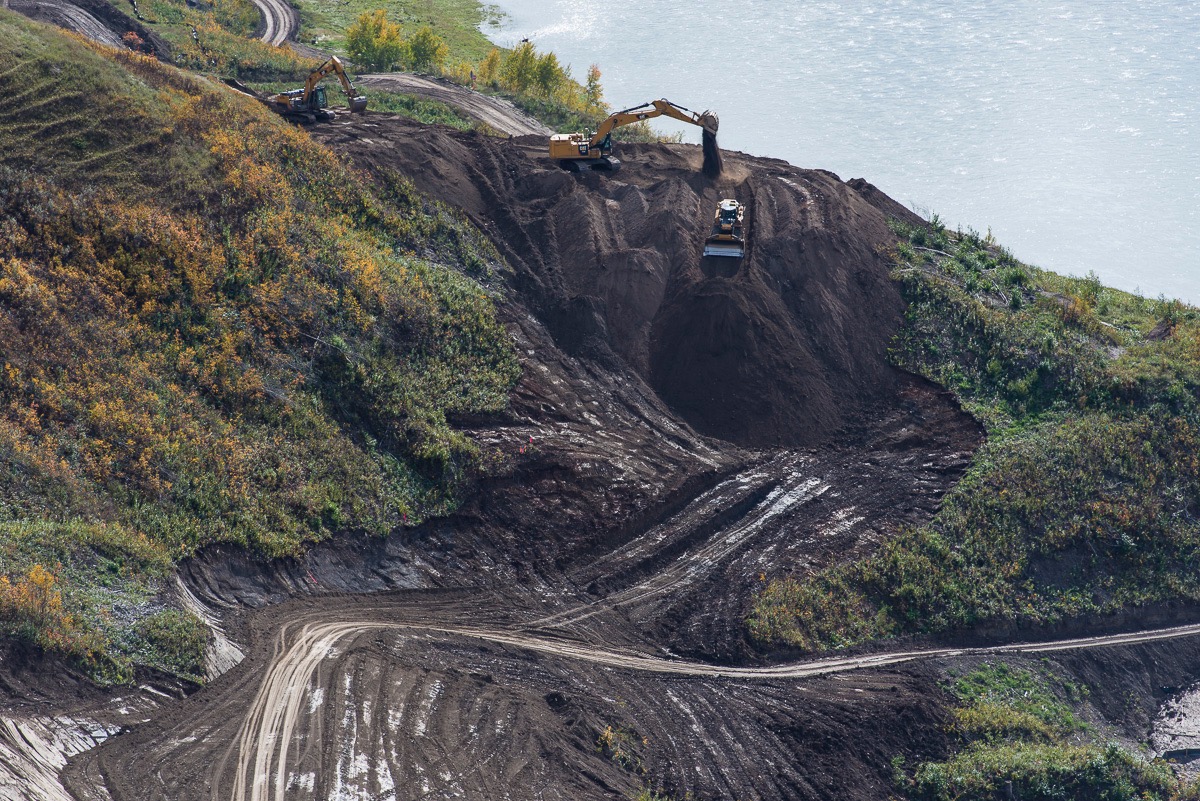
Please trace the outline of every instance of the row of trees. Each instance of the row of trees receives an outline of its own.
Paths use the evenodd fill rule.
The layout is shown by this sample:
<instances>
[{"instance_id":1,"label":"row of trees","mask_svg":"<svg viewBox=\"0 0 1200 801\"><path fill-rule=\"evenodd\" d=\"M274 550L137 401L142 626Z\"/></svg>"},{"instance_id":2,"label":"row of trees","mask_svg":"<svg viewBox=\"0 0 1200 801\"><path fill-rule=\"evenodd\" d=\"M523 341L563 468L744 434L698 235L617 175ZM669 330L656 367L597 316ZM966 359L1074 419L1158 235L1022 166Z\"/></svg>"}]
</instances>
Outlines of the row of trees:
<instances>
[{"instance_id":1,"label":"row of trees","mask_svg":"<svg viewBox=\"0 0 1200 801\"><path fill-rule=\"evenodd\" d=\"M539 53L532 43L525 41L506 52L494 47L479 63L460 61L448 64L449 47L428 25L422 27L405 40L400 24L389 22L384 9L363 13L347 30L346 49L349 56L364 69L379 71L397 67L439 73L461 84L479 85L523 95L533 95L560 102L578 112L596 114L606 111L598 66L593 65L588 69L585 84L579 85L553 52Z\"/></svg>"}]
</instances>

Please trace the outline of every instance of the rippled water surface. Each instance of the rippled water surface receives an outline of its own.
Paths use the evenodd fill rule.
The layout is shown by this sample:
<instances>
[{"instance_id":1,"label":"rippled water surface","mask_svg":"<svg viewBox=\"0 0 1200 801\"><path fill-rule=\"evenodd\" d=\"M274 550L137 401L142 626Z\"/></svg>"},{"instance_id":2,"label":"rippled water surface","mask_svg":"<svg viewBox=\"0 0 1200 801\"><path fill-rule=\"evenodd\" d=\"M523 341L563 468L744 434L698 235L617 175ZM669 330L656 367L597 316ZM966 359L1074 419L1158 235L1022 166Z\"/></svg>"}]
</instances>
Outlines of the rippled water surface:
<instances>
[{"instance_id":1,"label":"rippled water surface","mask_svg":"<svg viewBox=\"0 0 1200 801\"><path fill-rule=\"evenodd\" d=\"M992 231L1020 258L1060 272L1080 275L1094 269L1108 284L1154 297L1163 294L1200 302L1200 3L1162 0L937 2L930 0L844 0L840 2L673 0L501 0L505 21L484 31L505 46L527 36L541 49L553 49L582 77L590 63L600 64L608 101L621 108L662 96L697 110L711 108L721 113L721 146L832 170L844 178L865 177L902 202L940 214L952 223ZM686 141L699 141L693 128Z\"/></svg>"}]
</instances>

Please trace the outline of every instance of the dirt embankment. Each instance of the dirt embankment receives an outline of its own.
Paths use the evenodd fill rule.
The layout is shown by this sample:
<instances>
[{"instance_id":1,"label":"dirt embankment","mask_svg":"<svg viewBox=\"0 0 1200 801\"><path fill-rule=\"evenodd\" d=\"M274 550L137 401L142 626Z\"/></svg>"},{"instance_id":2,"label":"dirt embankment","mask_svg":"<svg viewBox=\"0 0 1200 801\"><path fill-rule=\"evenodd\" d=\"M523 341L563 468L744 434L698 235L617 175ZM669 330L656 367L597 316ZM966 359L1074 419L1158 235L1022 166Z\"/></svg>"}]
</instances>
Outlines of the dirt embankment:
<instances>
[{"instance_id":1,"label":"dirt embankment","mask_svg":"<svg viewBox=\"0 0 1200 801\"><path fill-rule=\"evenodd\" d=\"M461 421L481 445L512 456L508 469L486 481L455 516L375 542L347 538L317 548L303 559L268 565L225 551L188 564L186 580L200 602L230 612L229 631L245 648L246 660L174 710L76 760L69 775L78 789L104 775L113 797L146 799L392 797L611 799L634 795L644 782L698 798L876 798L887 791L891 757L920 743L936 752L944 737L932 678L885 669L838 678L753 671L742 622L765 572L813 570L872 548L899 525L925 521L965 467L981 433L943 392L888 370L882 354L900 308L877 248L889 242L882 215L830 175L727 153L725 176L715 185L699 174L699 148L668 146L625 148L626 169L616 177L568 175L540 158L540 141L475 138L368 114L367 119L313 129L359 166L407 174L429 195L461 207L490 236L514 268L501 304L525 368L508 412L494 419ZM752 205L752 246L746 263L704 263L699 250L717 198L732 193ZM762 450L702 437L688 422L746 443L825 443ZM698 400L685 399L689 371L704 371Z\"/></svg>"},{"instance_id":2,"label":"dirt embankment","mask_svg":"<svg viewBox=\"0 0 1200 801\"><path fill-rule=\"evenodd\" d=\"M899 322L901 303L881 252L894 243L883 213L831 173L795 168L783 162L726 152L723 176L713 181L700 174L701 149L687 145L621 145L622 170L614 175L564 173L543 154L544 138L498 139L370 116L315 129L313 134L360 166L408 175L422 191L464 210L492 239L516 271L514 283L526 305L546 324L562 350L601 361L615 354L632 367L682 419L702 433L753 447L823 442L870 405L895 394L896 378L885 357L887 343ZM700 257L717 200L735 196L748 205L750 245L744 261Z\"/></svg>"},{"instance_id":3,"label":"dirt embankment","mask_svg":"<svg viewBox=\"0 0 1200 801\"><path fill-rule=\"evenodd\" d=\"M341 538L297 559L267 565L239 554L215 551L186 565L185 579L197 602L220 610L246 658L202 691L72 762L66 774L80 799L101 784L117 799L500 798L565 800L629 798L647 784L694 799L878 799L891 793L891 758L940 759L948 750L942 668L839 655L834 676L810 665L764 667L742 636L744 615L764 577L783 570L805 573L873 549L897 527L926 521L963 471L983 434L937 387L890 371L882 356L900 309L878 249L890 243L883 215L891 201L865 182L853 190L830 175L730 153L715 184L699 174L699 149L679 146L626 147L619 176L569 176L540 158L541 140L497 141L370 115L313 131L361 166L409 175L424 192L461 207L492 239L514 268L501 304L525 368L508 412L495 418L460 421L482 445L512 458L456 515L379 541ZM751 252L745 262L704 262L698 252L714 203L731 194L751 205ZM1156 682L1184 683L1186 667L1154 668L1176 645L1128 645L1116 663L1147 698ZM1118 695L1105 691L1096 706L1135 739L1151 704L1122 719ZM1077 658L1054 657L1078 674L1102 680L1105 659L1093 651Z\"/></svg>"}]
</instances>

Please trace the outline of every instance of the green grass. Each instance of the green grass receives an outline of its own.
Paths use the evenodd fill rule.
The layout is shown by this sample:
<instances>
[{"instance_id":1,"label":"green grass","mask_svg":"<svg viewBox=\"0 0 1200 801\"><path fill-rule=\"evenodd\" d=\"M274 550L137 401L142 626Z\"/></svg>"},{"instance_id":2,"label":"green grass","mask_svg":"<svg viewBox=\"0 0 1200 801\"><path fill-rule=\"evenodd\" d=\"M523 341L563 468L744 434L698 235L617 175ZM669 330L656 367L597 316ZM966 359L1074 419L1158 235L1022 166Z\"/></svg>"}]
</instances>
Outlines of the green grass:
<instances>
[{"instance_id":1,"label":"green grass","mask_svg":"<svg viewBox=\"0 0 1200 801\"><path fill-rule=\"evenodd\" d=\"M748 623L758 641L820 650L911 632L935 633L1002 621L1043 623L1169 601L1200 600L1200 578L1191 567L1200 554L1200 359L1200 317L1194 309L1166 300L1153 301L1105 288L1094 277L1064 278L1019 263L987 237L947 231L935 221L929 228L898 229L904 239L896 253L896 275L908 304L905 323L891 348L894 362L953 390L967 409L986 424L989 439L930 524L901 532L871 556L805 577L778 575L759 596ZM1163 338L1147 338L1156 329L1170 332Z\"/></svg>"},{"instance_id":2,"label":"green grass","mask_svg":"<svg viewBox=\"0 0 1200 801\"><path fill-rule=\"evenodd\" d=\"M127 679L135 663L195 675L196 628L185 619L162 619L158 598L171 562L217 542L239 543L265 555L292 554L337 532L380 536L452 510L476 476L503 455L486 454L448 422L448 415L486 413L504 408L519 367L488 290L501 260L484 237L448 208L421 196L398 175L372 183L260 105L209 82L132 53L102 50L7 12L0 12L1 91L18 102L0 111L0 144L7 156L0 172L0 455L0 578L0 622L10 632L89 664L105 681Z\"/></svg>"},{"instance_id":3,"label":"green grass","mask_svg":"<svg viewBox=\"0 0 1200 801\"><path fill-rule=\"evenodd\" d=\"M289 48L268 45L251 37L262 17L250 0L219 0L212 4L189 4L184 0L149 0L140 5L143 23L160 35L171 45L174 62L177 66L199 72L260 81L285 80L294 85L299 82L317 65L315 61L299 56Z\"/></svg>"},{"instance_id":4,"label":"green grass","mask_svg":"<svg viewBox=\"0 0 1200 801\"><path fill-rule=\"evenodd\" d=\"M947 760L919 764L910 776L903 768L903 760L894 760L896 785L912 801L988 801L1009 796L1032 801L1067 799L1074 801L1181 801L1200 797L1197 787L1178 781L1167 764L1148 760L1116 744L1105 743L1091 727L1081 722L1078 712L1087 695L1086 689L1063 681L1047 671L1033 672L999 662L989 663L951 681L948 688L957 700L950 729L956 740L955 750Z\"/></svg>"},{"instance_id":5,"label":"green grass","mask_svg":"<svg viewBox=\"0 0 1200 801\"><path fill-rule=\"evenodd\" d=\"M450 46L451 58L475 62L481 60L494 46L479 29L488 17L488 12L484 5L476 0L297 0L301 14L301 41L344 53L344 32L361 14L381 8L387 11L389 20L400 24L406 37L426 24Z\"/></svg>"},{"instance_id":6,"label":"green grass","mask_svg":"<svg viewBox=\"0 0 1200 801\"><path fill-rule=\"evenodd\" d=\"M480 123L466 116L453 107L443 102L402 93L374 88L367 92L370 112L396 114L426 124L442 125L462 131L478 130L482 128ZM273 93L295 88L294 84L281 82L253 83L253 88L259 91ZM337 107L343 103L343 96L338 91L330 91L330 106Z\"/></svg>"}]
</instances>

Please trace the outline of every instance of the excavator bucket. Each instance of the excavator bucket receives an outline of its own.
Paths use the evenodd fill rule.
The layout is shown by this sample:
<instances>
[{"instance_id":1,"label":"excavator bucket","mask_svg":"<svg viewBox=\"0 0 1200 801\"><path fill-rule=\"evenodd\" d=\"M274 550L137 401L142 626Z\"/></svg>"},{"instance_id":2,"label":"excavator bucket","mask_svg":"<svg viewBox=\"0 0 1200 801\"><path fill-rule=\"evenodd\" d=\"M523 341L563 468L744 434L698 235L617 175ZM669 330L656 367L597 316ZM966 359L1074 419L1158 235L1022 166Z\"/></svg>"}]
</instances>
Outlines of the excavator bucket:
<instances>
[{"instance_id":1,"label":"excavator bucket","mask_svg":"<svg viewBox=\"0 0 1200 801\"><path fill-rule=\"evenodd\" d=\"M357 114L361 114L365 113L368 103L368 98L364 95L357 95L348 98L348 103L351 113Z\"/></svg>"}]
</instances>

